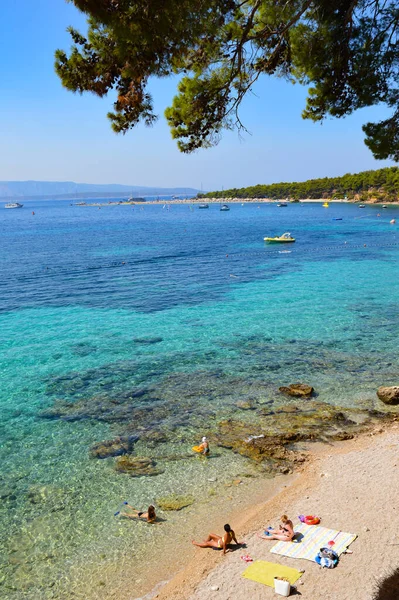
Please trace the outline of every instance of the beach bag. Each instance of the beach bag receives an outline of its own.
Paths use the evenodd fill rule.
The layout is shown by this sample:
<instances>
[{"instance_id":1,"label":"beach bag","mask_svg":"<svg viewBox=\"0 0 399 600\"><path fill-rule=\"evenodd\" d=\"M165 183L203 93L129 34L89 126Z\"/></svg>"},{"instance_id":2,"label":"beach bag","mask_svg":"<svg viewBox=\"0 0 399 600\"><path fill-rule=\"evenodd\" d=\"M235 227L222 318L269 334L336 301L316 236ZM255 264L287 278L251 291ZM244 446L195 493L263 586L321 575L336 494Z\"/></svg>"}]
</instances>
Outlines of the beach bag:
<instances>
[{"instance_id":1,"label":"beach bag","mask_svg":"<svg viewBox=\"0 0 399 600\"><path fill-rule=\"evenodd\" d=\"M338 564L339 558L338 554L332 549L327 547L322 547L317 555L314 560L321 566L325 568L334 568Z\"/></svg>"}]
</instances>

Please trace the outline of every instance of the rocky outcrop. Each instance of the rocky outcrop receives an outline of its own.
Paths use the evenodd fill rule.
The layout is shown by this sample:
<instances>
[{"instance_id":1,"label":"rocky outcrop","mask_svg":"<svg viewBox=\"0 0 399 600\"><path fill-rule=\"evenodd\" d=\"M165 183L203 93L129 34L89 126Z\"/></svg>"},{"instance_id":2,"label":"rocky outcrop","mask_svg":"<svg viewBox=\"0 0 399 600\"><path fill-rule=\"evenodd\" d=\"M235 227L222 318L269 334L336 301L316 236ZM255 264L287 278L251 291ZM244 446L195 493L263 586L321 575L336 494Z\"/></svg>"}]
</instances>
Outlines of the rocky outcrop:
<instances>
[{"instance_id":1,"label":"rocky outcrop","mask_svg":"<svg viewBox=\"0 0 399 600\"><path fill-rule=\"evenodd\" d=\"M138 436L119 436L110 440L105 440L94 444L90 450L90 455L94 458L104 459L104 458L120 456L128 453L132 451L135 443L139 439Z\"/></svg>"},{"instance_id":2,"label":"rocky outcrop","mask_svg":"<svg viewBox=\"0 0 399 600\"><path fill-rule=\"evenodd\" d=\"M260 470L272 473L284 473L292 471L297 463L302 463L305 459L298 442L309 441L324 441L329 443L333 441L352 439L356 433L367 430L371 426L381 422L381 419L388 420L394 416L372 411L366 411L359 409L345 409L316 401L310 400L302 405L298 405L277 407L273 410L262 408L257 411L257 423L251 423L235 419L229 419L218 422L217 431L211 434L211 448L215 445L226 448L249 458L259 465Z\"/></svg>"},{"instance_id":3,"label":"rocky outcrop","mask_svg":"<svg viewBox=\"0 0 399 600\"><path fill-rule=\"evenodd\" d=\"M314 392L314 388L307 384L299 383L295 383L285 387L286 386L279 387L279 391L284 394L294 397L308 397L312 396Z\"/></svg>"},{"instance_id":4,"label":"rocky outcrop","mask_svg":"<svg viewBox=\"0 0 399 600\"><path fill-rule=\"evenodd\" d=\"M218 446L230 449L259 463L263 463L263 467L270 472L290 472L292 463L296 461L294 455L286 446L292 442L301 438L300 434L275 435L262 432L261 428L256 429L249 424L239 421L229 419L218 423L218 431L216 435L212 437Z\"/></svg>"},{"instance_id":5,"label":"rocky outcrop","mask_svg":"<svg viewBox=\"0 0 399 600\"><path fill-rule=\"evenodd\" d=\"M116 459L115 468L118 472L127 473L132 477L153 476L163 473L163 470L156 467L156 463L153 459L145 457L140 457L125 455Z\"/></svg>"},{"instance_id":6,"label":"rocky outcrop","mask_svg":"<svg viewBox=\"0 0 399 600\"><path fill-rule=\"evenodd\" d=\"M399 386L380 386L377 391L377 395L379 399L383 402L388 405L399 405Z\"/></svg>"}]
</instances>

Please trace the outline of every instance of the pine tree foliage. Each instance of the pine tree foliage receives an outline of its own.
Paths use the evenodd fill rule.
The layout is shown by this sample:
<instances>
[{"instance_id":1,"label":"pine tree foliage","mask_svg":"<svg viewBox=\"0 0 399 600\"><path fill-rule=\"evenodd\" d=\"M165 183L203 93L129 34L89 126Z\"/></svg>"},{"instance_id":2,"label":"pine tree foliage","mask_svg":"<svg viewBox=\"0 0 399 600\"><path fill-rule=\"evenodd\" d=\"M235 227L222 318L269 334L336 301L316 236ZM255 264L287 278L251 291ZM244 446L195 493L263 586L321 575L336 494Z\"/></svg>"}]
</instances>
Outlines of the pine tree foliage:
<instances>
[{"instance_id":1,"label":"pine tree foliage","mask_svg":"<svg viewBox=\"0 0 399 600\"><path fill-rule=\"evenodd\" d=\"M303 117L317 122L329 116L343 117L362 107L384 104L391 109L391 117L376 123L365 123L366 143L376 158L399 160L399 7L397 0L76 0L69 0L88 16L88 31L86 35L70 28L73 45L69 53L57 49L55 68L65 87L76 92L89 91L103 97L111 90L116 90L117 98L109 115L114 131L125 133L141 120L150 126L156 119L152 98L147 89L149 78L180 74L179 91L164 114L181 151L188 152L217 143L224 128L246 129L239 116L239 106L261 75L272 75L308 86L308 97Z\"/></svg>"}]
</instances>

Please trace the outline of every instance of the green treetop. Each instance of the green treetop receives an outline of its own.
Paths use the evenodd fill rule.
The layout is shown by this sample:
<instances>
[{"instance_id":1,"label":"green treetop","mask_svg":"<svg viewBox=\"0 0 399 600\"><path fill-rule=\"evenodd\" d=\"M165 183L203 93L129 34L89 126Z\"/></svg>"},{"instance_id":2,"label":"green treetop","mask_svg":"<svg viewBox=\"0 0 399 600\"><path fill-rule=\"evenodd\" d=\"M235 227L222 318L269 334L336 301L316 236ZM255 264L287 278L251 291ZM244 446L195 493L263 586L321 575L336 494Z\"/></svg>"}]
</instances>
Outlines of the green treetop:
<instances>
[{"instance_id":1,"label":"green treetop","mask_svg":"<svg viewBox=\"0 0 399 600\"><path fill-rule=\"evenodd\" d=\"M150 77L166 77L172 74L181 74L177 95L165 115L181 151L188 152L217 143L223 128L245 128L238 115L241 102L262 74L273 75L309 86L303 117L318 121L328 116L343 117L362 107L384 104L392 109L392 116L377 123L365 123L366 143L376 158L399 160L399 6L396 0L91 0L70 0L88 16L88 32L85 36L72 28L68 29L74 43L68 56L63 50L56 50L56 70L64 86L76 92L90 91L102 97L114 88L117 93L114 110L108 114L114 131L125 133L141 120L150 126L157 117L153 110L153 102L147 88Z\"/></svg>"}]
</instances>

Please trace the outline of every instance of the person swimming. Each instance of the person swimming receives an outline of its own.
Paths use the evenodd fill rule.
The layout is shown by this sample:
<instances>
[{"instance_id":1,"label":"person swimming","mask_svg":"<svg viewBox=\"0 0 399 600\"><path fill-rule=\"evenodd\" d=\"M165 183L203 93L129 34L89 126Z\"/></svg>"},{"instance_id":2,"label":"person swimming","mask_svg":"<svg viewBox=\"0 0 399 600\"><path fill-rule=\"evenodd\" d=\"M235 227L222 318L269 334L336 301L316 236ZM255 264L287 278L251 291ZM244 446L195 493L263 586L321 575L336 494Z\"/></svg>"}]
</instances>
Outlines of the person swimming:
<instances>
[{"instance_id":1,"label":"person swimming","mask_svg":"<svg viewBox=\"0 0 399 600\"><path fill-rule=\"evenodd\" d=\"M154 523L156 520L156 515L154 506L152 505L149 506L147 512L141 512L126 503L126 506L133 511L133 514L129 513L119 513L124 517L131 519L138 519L147 521L149 523Z\"/></svg>"},{"instance_id":2,"label":"person swimming","mask_svg":"<svg viewBox=\"0 0 399 600\"><path fill-rule=\"evenodd\" d=\"M270 529L266 530L264 536L257 534L261 539L272 540L288 541L292 541L295 534L292 521L288 517L287 515L282 515L281 520L282 524L280 525L278 530Z\"/></svg>"},{"instance_id":3,"label":"person swimming","mask_svg":"<svg viewBox=\"0 0 399 600\"><path fill-rule=\"evenodd\" d=\"M197 542L192 540L193 545L203 548L223 549L223 554L230 550L227 548L233 540L237 546L243 545L237 541L234 531L231 528L229 524L225 524L224 527L225 532L223 536L218 535L216 534L210 533L207 538L204 542Z\"/></svg>"}]
</instances>

